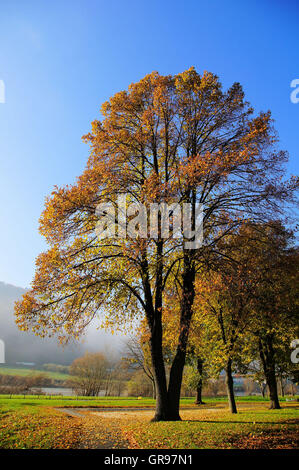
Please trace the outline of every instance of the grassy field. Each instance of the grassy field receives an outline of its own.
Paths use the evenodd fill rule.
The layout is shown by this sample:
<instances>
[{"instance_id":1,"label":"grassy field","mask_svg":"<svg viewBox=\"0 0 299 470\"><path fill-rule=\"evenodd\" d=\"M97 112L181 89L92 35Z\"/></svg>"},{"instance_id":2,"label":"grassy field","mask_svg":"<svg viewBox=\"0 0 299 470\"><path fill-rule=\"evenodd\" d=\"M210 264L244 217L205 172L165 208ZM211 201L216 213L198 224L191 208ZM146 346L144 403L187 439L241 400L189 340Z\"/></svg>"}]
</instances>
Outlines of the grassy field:
<instances>
[{"instance_id":1,"label":"grassy field","mask_svg":"<svg viewBox=\"0 0 299 470\"><path fill-rule=\"evenodd\" d=\"M0 375L7 375L20 376L25 377L29 375L35 375L42 374L46 376L55 380L59 380L64 381L68 379L69 379L69 375L67 374L57 372L47 371L37 369L33 369L20 367L21 368L15 367L15 368L4 366L0 366Z\"/></svg>"},{"instance_id":2,"label":"grassy field","mask_svg":"<svg viewBox=\"0 0 299 470\"><path fill-rule=\"evenodd\" d=\"M206 399L206 405L199 407L193 404L193 398L186 398L181 400L183 422L169 422L151 423L154 401L149 398L95 398L47 398L25 397L11 398L0 396L0 448L97 448L107 442L107 448L111 448L111 438L105 440L106 434L121 435L120 440L125 439L127 448L168 448L172 449L213 448L298 448L299 403L283 401L281 410L268 410L268 403L256 397L242 397L238 402L239 413L233 416L228 412L226 400ZM106 411L97 411L94 407L106 408ZM58 408L65 409L63 414ZM70 417L68 409L73 413ZM117 448L117 442L112 445Z\"/></svg>"},{"instance_id":3,"label":"grassy field","mask_svg":"<svg viewBox=\"0 0 299 470\"><path fill-rule=\"evenodd\" d=\"M14 396L6 395L0 395L0 410L5 409L16 410L33 407L75 407L89 407L126 408L145 407L154 408L155 402L152 398L144 398L140 399L132 397L64 397L46 396L40 395L38 398L36 395L28 396L18 395ZM180 404L184 407L194 407L194 398L183 398Z\"/></svg>"},{"instance_id":4,"label":"grassy field","mask_svg":"<svg viewBox=\"0 0 299 470\"><path fill-rule=\"evenodd\" d=\"M6 403L12 406L22 407L24 405L28 406L31 404L35 404L39 406L49 406L49 400L51 400L50 406L79 407L89 407L93 406L98 407L149 407L153 408L155 405L155 400L151 398L145 397L140 398L136 397L90 397L70 396L48 395L0 395L0 407ZM237 397L237 403L261 403L267 406L268 400L260 396L252 396L248 397ZM204 398L205 405L214 405L218 403L227 403L227 397L218 397L216 398ZM194 407L194 397L188 398L181 398L181 407ZM298 398L280 397L281 404L289 401L296 402Z\"/></svg>"}]
</instances>

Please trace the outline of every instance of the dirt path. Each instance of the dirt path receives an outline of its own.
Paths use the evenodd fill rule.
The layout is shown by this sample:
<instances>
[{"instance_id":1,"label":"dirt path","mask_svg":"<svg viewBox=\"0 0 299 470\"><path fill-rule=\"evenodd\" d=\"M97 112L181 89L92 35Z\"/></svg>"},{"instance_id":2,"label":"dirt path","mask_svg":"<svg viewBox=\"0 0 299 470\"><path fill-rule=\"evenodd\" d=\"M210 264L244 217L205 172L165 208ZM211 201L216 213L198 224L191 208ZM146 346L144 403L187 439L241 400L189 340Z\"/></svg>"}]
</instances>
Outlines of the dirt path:
<instances>
[{"instance_id":1,"label":"dirt path","mask_svg":"<svg viewBox=\"0 0 299 470\"><path fill-rule=\"evenodd\" d=\"M72 417L80 418L81 423L80 440L78 447L80 449L124 449L128 448L129 444L123 436L120 428L116 420L112 420L101 417L101 413L95 413L82 409L58 408L56 409Z\"/></svg>"}]
</instances>

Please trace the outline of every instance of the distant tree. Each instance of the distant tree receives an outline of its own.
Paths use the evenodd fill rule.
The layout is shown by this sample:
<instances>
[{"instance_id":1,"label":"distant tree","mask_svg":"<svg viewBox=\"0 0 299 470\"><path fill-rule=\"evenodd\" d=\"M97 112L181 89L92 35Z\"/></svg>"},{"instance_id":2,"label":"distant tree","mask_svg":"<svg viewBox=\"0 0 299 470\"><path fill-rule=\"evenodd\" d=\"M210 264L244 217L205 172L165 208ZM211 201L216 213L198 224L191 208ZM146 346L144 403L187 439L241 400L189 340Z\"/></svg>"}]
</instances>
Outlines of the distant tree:
<instances>
[{"instance_id":1,"label":"distant tree","mask_svg":"<svg viewBox=\"0 0 299 470\"><path fill-rule=\"evenodd\" d=\"M57 364L53 364L49 363L50 364L43 364L42 369L48 371L56 372L66 374L70 373L69 372L69 366Z\"/></svg>"},{"instance_id":2,"label":"distant tree","mask_svg":"<svg viewBox=\"0 0 299 470\"><path fill-rule=\"evenodd\" d=\"M199 314L199 319L210 332L214 332L214 342L220 346L214 351L224 359L230 408L233 413L237 411L235 402L232 373L233 363L237 364L239 356L251 361L256 358L249 346L246 350L244 346L249 340L254 350L256 342L252 336L252 331L257 339L259 356L270 393L270 408L279 408L275 370L274 336L278 344L290 343L290 335L298 323L297 278L298 255L297 250L291 247L292 233L284 228L280 222L274 221L265 225L246 224L223 242L222 249L228 253L229 260L214 267L197 280L195 304L196 308L195 319Z\"/></svg>"},{"instance_id":3,"label":"distant tree","mask_svg":"<svg viewBox=\"0 0 299 470\"><path fill-rule=\"evenodd\" d=\"M203 400L202 399L202 393L205 375L204 374L204 362L202 358L201 357L195 357L197 374L196 393L196 397L195 404L199 405L204 404Z\"/></svg>"},{"instance_id":4,"label":"distant tree","mask_svg":"<svg viewBox=\"0 0 299 470\"><path fill-rule=\"evenodd\" d=\"M258 273L259 281L254 288L254 301L252 308L251 334L248 338L248 348L252 347L251 356L259 359L269 391L270 399L270 409L280 408L278 396L277 379L281 373L291 374L295 372L296 367L291 362L290 357L291 353L290 344L298 333L299 315L299 280L298 273L299 253L298 248L292 246L293 234L278 223L274 223L267 231L260 235L251 253L252 272Z\"/></svg>"},{"instance_id":5,"label":"distant tree","mask_svg":"<svg viewBox=\"0 0 299 470\"><path fill-rule=\"evenodd\" d=\"M131 364L135 365L143 371L146 376L150 381L152 385L153 394L153 398L156 398L156 393L154 373L153 372L149 345L147 340L148 334L146 328L142 328L137 336L132 336L128 337L125 343L126 349L125 356Z\"/></svg>"},{"instance_id":6,"label":"distant tree","mask_svg":"<svg viewBox=\"0 0 299 470\"><path fill-rule=\"evenodd\" d=\"M127 386L127 382L131 379L132 373L129 369L129 364L126 360L120 359L115 365L114 363L113 369L111 375L111 386L109 394L115 396L120 396L125 390Z\"/></svg>"},{"instance_id":7,"label":"distant tree","mask_svg":"<svg viewBox=\"0 0 299 470\"><path fill-rule=\"evenodd\" d=\"M33 373L29 375L25 377L24 376L24 381L26 388L31 389L37 387L48 386L51 384L52 380L47 377L47 375L42 373L38 373L38 374Z\"/></svg>"},{"instance_id":8,"label":"distant tree","mask_svg":"<svg viewBox=\"0 0 299 470\"><path fill-rule=\"evenodd\" d=\"M194 356L189 355L188 353L187 357L187 361L184 373L183 381L183 385L188 392L190 392L191 396L195 396L195 404L200 405L205 404L202 398L202 394L203 386L207 383L208 377L206 372L203 367L203 361Z\"/></svg>"},{"instance_id":9,"label":"distant tree","mask_svg":"<svg viewBox=\"0 0 299 470\"><path fill-rule=\"evenodd\" d=\"M242 357L238 365L238 369L244 374L249 374L252 378L252 379L257 385L261 394L265 399L266 393L267 384L264 373L263 368L259 359L256 352L255 353L250 349L250 356L247 355L248 363L242 365ZM251 359L254 358L254 360Z\"/></svg>"},{"instance_id":10,"label":"distant tree","mask_svg":"<svg viewBox=\"0 0 299 470\"><path fill-rule=\"evenodd\" d=\"M256 382L252 377L246 377L245 379L244 377L244 381L243 385L245 394L250 396L251 395L254 393L258 392L259 390L258 384Z\"/></svg>"},{"instance_id":11,"label":"distant tree","mask_svg":"<svg viewBox=\"0 0 299 470\"><path fill-rule=\"evenodd\" d=\"M105 382L107 378L109 370L109 365L107 360L102 353L87 353L82 357L74 360L70 368L70 374L72 377L69 382L70 386L75 390L77 395L84 396L98 396L100 391L104 388Z\"/></svg>"},{"instance_id":12,"label":"distant tree","mask_svg":"<svg viewBox=\"0 0 299 470\"><path fill-rule=\"evenodd\" d=\"M226 387L225 383L224 378L221 377L217 379L210 378L204 385L204 391L205 395L210 397L225 396L226 392Z\"/></svg>"},{"instance_id":13,"label":"distant tree","mask_svg":"<svg viewBox=\"0 0 299 470\"><path fill-rule=\"evenodd\" d=\"M151 397L152 395L152 383L148 376L143 372L144 371L140 369L135 371L132 375L130 379L127 383L127 387L128 395L130 396L134 396Z\"/></svg>"},{"instance_id":14,"label":"distant tree","mask_svg":"<svg viewBox=\"0 0 299 470\"><path fill-rule=\"evenodd\" d=\"M217 273L210 273L206 280L202 279L197 285L197 298L195 302L197 309L195 315L199 315L204 327L209 330L214 341L214 352L217 356L217 360L223 365L226 373L226 383L230 409L232 413L236 413L237 410L234 393L233 378L233 364L234 360L239 353L244 331L248 322L248 306L245 292L240 293L240 288L242 291L242 283L244 279L244 274L236 266L235 269L230 269L225 272Z\"/></svg>"}]
</instances>

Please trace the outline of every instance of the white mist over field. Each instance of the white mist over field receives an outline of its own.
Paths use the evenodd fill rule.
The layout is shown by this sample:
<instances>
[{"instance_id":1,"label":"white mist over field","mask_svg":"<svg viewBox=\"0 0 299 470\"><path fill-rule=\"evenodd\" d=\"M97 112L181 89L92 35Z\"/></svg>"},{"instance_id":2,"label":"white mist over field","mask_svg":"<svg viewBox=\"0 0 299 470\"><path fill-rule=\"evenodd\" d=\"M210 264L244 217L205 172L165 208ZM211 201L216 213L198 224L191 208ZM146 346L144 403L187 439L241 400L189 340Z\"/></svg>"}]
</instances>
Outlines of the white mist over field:
<instances>
[{"instance_id":1,"label":"white mist over field","mask_svg":"<svg viewBox=\"0 0 299 470\"><path fill-rule=\"evenodd\" d=\"M59 346L56 338L40 338L28 332L23 332L18 329L14 320L14 304L26 291L25 289L1 282L0 283L0 337L5 343L5 349L6 363L12 365L21 362L40 364L50 363L65 364L70 364L74 359L83 355L86 351L93 352L103 352L109 359L113 360L120 357L123 349L124 336L117 334L112 335L100 329L97 329L98 325L95 321L89 326L84 337L79 341L72 341L66 347Z\"/></svg>"}]
</instances>

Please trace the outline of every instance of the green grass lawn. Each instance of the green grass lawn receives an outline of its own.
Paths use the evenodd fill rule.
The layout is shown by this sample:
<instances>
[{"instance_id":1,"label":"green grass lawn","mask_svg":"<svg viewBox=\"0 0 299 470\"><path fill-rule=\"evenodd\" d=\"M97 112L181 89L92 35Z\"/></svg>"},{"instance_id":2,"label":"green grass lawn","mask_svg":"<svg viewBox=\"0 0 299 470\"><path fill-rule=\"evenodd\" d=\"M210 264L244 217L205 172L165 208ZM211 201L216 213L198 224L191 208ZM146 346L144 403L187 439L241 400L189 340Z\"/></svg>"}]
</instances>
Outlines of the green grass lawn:
<instances>
[{"instance_id":1,"label":"green grass lawn","mask_svg":"<svg viewBox=\"0 0 299 470\"><path fill-rule=\"evenodd\" d=\"M147 407L154 408L155 404L155 400L147 397L143 397L140 399L136 397L82 397L72 396L38 395L0 395L0 406L8 405L13 408L32 405L32 406L79 407ZM268 400L258 396L248 397L237 397L237 403L268 403ZM202 408L220 403L227 403L227 397L219 397L217 398L204 398L205 405L200 408ZM194 403L194 397L189 398L181 398L181 407L189 407L197 409L198 408ZM280 400L283 404L287 399L281 397Z\"/></svg>"},{"instance_id":2,"label":"green grass lawn","mask_svg":"<svg viewBox=\"0 0 299 470\"><path fill-rule=\"evenodd\" d=\"M113 407L117 408L138 407L145 407L154 408L156 402L151 398L144 398L140 399L132 397L72 397L48 396L46 397L42 395L38 396L34 395L30 396L16 395L11 396L9 395L0 395L0 409L7 409L16 410L21 409L24 407L35 407L39 408L44 406L59 407L106 407L110 408ZM186 398L181 400L182 406L193 406L194 399Z\"/></svg>"}]
</instances>

